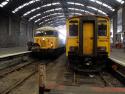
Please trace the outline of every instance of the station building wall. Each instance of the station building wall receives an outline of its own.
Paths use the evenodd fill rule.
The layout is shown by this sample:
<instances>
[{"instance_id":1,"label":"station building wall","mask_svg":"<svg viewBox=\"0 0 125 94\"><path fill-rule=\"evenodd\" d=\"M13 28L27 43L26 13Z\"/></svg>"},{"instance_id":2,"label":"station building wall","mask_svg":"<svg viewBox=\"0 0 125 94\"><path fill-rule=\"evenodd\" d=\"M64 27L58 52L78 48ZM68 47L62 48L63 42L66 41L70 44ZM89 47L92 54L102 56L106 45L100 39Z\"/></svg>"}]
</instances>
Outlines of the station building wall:
<instances>
[{"instance_id":1,"label":"station building wall","mask_svg":"<svg viewBox=\"0 0 125 94\"><path fill-rule=\"evenodd\" d=\"M13 16L3 15L4 14L0 15L0 48L16 47L22 47L26 46L26 45L28 41L33 41L33 31L34 25L26 20L23 19L23 21L21 18Z\"/></svg>"}]
</instances>

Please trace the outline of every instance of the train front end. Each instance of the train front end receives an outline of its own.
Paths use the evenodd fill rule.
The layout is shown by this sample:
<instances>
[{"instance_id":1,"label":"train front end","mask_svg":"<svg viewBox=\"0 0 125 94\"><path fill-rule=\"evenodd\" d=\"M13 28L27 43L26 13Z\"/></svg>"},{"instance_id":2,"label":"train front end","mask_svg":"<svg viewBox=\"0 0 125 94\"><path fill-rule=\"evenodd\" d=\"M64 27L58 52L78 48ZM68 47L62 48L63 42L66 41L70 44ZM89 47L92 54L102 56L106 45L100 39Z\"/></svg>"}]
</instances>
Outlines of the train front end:
<instances>
[{"instance_id":1,"label":"train front end","mask_svg":"<svg viewBox=\"0 0 125 94\"><path fill-rule=\"evenodd\" d=\"M109 21L108 17L95 16L91 16L85 15L86 16L73 17L68 19L67 22L67 37L66 50L66 54L68 61L68 65L69 63L70 67L73 67L73 69L85 72L95 72L99 71L104 68L106 62L107 62L106 60L108 57L110 53L110 30Z\"/></svg>"}]
</instances>

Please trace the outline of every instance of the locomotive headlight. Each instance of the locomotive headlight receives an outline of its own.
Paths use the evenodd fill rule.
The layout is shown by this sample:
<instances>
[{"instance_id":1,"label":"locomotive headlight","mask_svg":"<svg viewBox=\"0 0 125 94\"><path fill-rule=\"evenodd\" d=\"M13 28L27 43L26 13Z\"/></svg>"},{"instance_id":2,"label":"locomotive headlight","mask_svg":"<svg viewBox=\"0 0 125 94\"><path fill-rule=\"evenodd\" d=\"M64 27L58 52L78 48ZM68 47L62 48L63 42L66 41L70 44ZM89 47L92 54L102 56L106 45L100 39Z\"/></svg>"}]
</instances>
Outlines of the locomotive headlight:
<instances>
[{"instance_id":1,"label":"locomotive headlight","mask_svg":"<svg viewBox=\"0 0 125 94\"><path fill-rule=\"evenodd\" d=\"M51 45L51 49L53 47L53 43L51 41L50 47Z\"/></svg>"},{"instance_id":2,"label":"locomotive headlight","mask_svg":"<svg viewBox=\"0 0 125 94\"><path fill-rule=\"evenodd\" d=\"M53 46L52 42L51 44L51 48Z\"/></svg>"},{"instance_id":3,"label":"locomotive headlight","mask_svg":"<svg viewBox=\"0 0 125 94\"><path fill-rule=\"evenodd\" d=\"M105 52L106 52L106 47L98 47L98 51Z\"/></svg>"},{"instance_id":4,"label":"locomotive headlight","mask_svg":"<svg viewBox=\"0 0 125 94\"><path fill-rule=\"evenodd\" d=\"M72 46L68 49L72 52L73 52L77 51L78 47L74 46Z\"/></svg>"},{"instance_id":5,"label":"locomotive headlight","mask_svg":"<svg viewBox=\"0 0 125 94\"><path fill-rule=\"evenodd\" d=\"M42 40L45 40L45 38L42 38Z\"/></svg>"}]
</instances>

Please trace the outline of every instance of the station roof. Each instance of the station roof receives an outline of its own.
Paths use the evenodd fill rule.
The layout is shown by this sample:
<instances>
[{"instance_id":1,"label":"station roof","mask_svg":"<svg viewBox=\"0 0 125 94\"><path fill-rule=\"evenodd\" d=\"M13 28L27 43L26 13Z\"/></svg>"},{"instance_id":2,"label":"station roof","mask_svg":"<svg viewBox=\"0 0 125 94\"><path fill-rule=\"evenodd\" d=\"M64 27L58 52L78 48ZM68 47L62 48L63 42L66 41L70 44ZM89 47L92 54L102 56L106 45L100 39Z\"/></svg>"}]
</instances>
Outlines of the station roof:
<instances>
[{"instance_id":1,"label":"station roof","mask_svg":"<svg viewBox=\"0 0 125 94\"><path fill-rule=\"evenodd\" d=\"M99 15L103 15L108 16L112 15L112 13L120 8L125 2L124 0L0 0L0 7L12 13L27 19L39 25L50 25L54 26L66 24L65 23L66 18L75 15L79 15L86 14L95 15L93 14Z\"/></svg>"}]
</instances>

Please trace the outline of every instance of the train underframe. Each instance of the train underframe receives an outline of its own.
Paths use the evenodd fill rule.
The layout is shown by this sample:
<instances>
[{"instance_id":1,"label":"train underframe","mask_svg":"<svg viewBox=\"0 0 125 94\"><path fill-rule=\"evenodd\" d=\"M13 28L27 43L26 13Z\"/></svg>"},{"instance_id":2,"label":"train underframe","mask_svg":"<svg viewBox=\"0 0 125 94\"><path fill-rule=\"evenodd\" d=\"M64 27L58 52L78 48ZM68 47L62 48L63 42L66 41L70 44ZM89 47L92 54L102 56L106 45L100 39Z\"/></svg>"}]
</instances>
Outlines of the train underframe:
<instances>
[{"instance_id":1,"label":"train underframe","mask_svg":"<svg viewBox=\"0 0 125 94\"><path fill-rule=\"evenodd\" d=\"M32 49L32 54L34 57L43 58L49 58L47 59L53 58L58 56L64 52L64 47L59 47L61 48L51 49L44 49L38 48Z\"/></svg>"},{"instance_id":2,"label":"train underframe","mask_svg":"<svg viewBox=\"0 0 125 94\"><path fill-rule=\"evenodd\" d=\"M91 72L89 73L94 72L99 72L105 69L108 63L108 53L104 52L98 52L97 56L94 56L80 55L76 53L70 52L68 54L67 60L68 59L67 63L69 68L75 71L84 72Z\"/></svg>"},{"instance_id":3,"label":"train underframe","mask_svg":"<svg viewBox=\"0 0 125 94\"><path fill-rule=\"evenodd\" d=\"M28 42L27 44L29 52L30 51L32 51L32 56L36 58L48 58L48 59L59 56L60 54L64 53L65 47L51 48L41 48L39 44L38 43Z\"/></svg>"}]
</instances>

